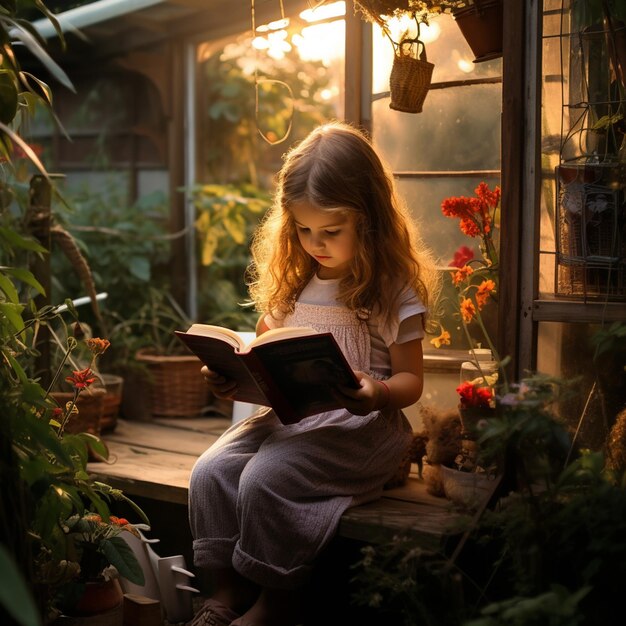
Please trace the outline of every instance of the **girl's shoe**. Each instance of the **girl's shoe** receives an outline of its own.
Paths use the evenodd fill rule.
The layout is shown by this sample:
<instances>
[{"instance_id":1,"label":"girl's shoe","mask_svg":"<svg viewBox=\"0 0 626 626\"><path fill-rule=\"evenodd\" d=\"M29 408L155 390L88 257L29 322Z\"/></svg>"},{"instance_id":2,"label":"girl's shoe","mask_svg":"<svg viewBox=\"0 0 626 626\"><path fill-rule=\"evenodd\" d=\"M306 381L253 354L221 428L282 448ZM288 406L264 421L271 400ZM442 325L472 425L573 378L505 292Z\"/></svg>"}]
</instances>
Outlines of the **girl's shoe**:
<instances>
[{"instance_id":1,"label":"girl's shoe","mask_svg":"<svg viewBox=\"0 0 626 626\"><path fill-rule=\"evenodd\" d=\"M187 626L230 626L231 622L239 617L233 610L221 603L213 599L207 599L193 619Z\"/></svg>"}]
</instances>

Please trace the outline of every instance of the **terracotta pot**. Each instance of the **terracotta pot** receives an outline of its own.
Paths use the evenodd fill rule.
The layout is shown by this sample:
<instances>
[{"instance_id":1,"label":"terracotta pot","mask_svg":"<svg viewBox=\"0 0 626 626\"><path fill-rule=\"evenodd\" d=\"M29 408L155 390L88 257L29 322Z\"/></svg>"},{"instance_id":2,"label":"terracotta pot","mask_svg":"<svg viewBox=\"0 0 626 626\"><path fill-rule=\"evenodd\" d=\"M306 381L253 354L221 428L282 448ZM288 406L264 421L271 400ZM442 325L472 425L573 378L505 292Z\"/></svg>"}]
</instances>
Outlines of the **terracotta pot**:
<instances>
[{"instance_id":1,"label":"terracotta pot","mask_svg":"<svg viewBox=\"0 0 626 626\"><path fill-rule=\"evenodd\" d=\"M84 432L99 436L101 431L101 419L104 408L104 397L107 391L103 388L92 386L82 391L76 404L78 411L78 415L72 415L65 426L65 432L74 434ZM50 394L60 407L64 408L73 398L73 392L62 392L58 391Z\"/></svg>"},{"instance_id":2,"label":"terracotta pot","mask_svg":"<svg viewBox=\"0 0 626 626\"><path fill-rule=\"evenodd\" d=\"M503 40L503 0L475 0L473 5L453 10L453 17L475 56L474 63L481 62L497 58L502 56Z\"/></svg>"},{"instance_id":3,"label":"terracotta pot","mask_svg":"<svg viewBox=\"0 0 626 626\"><path fill-rule=\"evenodd\" d=\"M123 387L124 379L120 376L109 374L103 374L102 377L106 393L104 400L103 413L101 417L100 424L102 432L112 432L116 427L122 399Z\"/></svg>"},{"instance_id":4,"label":"terracotta pot","mask_svg":"<svg viewBox=\"0 0 626 626\"><path fill-rule=\"evenodd\" d=\"M84 593L71 615L62 615L55 620L54 626L123 626L124 621L123 612L123 606L124 594L118 579L114 579L100 583L87 583Z\"/></svg>"},{"instance_id":5,"label":"terracotta pot","mask_svg":"<svg viewBox=\"0 0 626 626\"><path fill-rule=\"evenodd\" d=\"M121 605L123 601L123 592L120 584L117 578L102 582L90 582L86 583L85 590L76 607L75 615L94 615L104 613Z\"/></svg>"}]
</instances>

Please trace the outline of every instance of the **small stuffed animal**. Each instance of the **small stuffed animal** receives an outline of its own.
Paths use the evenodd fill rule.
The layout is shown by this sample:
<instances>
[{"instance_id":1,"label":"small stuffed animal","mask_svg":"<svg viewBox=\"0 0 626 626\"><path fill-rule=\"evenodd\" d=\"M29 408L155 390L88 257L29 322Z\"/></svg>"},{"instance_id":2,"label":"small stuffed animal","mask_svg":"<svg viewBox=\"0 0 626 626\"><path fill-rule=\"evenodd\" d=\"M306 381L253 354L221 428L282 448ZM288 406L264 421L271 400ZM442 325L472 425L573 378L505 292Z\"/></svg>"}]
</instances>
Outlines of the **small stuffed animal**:
<instances>
[{"instance_id":1,"label":"small stuffed animal","mask_svg":"<svg viewBox=\"0 0 626 626\"><path fill-rule=\"evenodd\" d=\"M423 407L421 412L426 440L425 450L426 454L426 464L423 469L423 475L428 493L440 497L445 495L441 480L440 465L452 466L455 459L462 449L462 423L458 411L452 410L443 412L430 407Z\"/></svg>"},{"instance_id":2,"label":"small stuffed animal","mask_svg":"<svg viewBox=\"0 0 626 626\"><path fill-rule=\"evenodd\" d=\"M451 466L462 447L462 423L457 409L442 412L430 407L423 407L422 412L422 419L427 437L426 450L426 455L429 463Z\"/></svg>"}]
</instances>

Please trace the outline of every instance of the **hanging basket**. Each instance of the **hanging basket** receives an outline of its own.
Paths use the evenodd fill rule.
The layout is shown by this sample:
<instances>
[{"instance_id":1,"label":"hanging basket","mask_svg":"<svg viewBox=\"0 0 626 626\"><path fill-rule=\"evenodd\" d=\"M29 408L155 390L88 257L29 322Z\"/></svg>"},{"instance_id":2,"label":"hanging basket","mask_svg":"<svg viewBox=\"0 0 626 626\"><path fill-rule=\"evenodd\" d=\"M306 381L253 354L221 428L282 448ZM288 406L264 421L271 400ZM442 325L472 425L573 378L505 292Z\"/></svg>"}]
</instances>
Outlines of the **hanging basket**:
<instances>
[{"instance_id":1,"label":"hanging basket","mask_svg":"<svg viewBox=\"0 0 626 626\"><path fill-rule=\"evenodd\" d=\"M426 51L422 41L403 41L396 48L390 78L390 88L391 100L389 107L394 110L409 113L421 113L431 82L434 64L427 61ZM423 47L419 58L412 57L410 47L408 52L404 51L405 45L414 43Z\"/></svg>"},{"instance_id":2,"label":"hanging basket","mask_svg":"<svg viewBox=\"0 0 626 626\"><path fill-rule=\"evenodd\" d=\"M453 16L459 28L475 56L474 63L477 63L501 57L503 52L503 0L475 0L471 5L453 10Z\"/></svg>"}]
</instances>

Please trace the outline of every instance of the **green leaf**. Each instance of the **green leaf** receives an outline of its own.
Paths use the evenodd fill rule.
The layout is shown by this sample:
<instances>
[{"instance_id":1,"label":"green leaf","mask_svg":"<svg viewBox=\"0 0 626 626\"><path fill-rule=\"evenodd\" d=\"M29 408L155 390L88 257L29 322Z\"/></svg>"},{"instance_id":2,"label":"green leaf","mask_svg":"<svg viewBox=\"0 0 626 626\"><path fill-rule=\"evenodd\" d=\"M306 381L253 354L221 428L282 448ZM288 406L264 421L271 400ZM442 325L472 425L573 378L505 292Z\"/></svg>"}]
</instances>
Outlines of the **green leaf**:
<instances>
[{"instance_id":1,"label":"green leaf","mask_svg":"<svg viewBox=\"0 0 626 626\"><path fill-rule=\"evenodd\" d=\"M17 90L11 77L7 71L0 73L0 121L6 124L10 124L13 120L17 112L18 100Z\"/></svg>"},{"instance_id":2,"label":"green leaf","mask_svg":"<svg viewBox=\"0 0 626 626\"><path fill-rule=\"evenodd\" d=\"M19 301L19 296L17 291L15 287L11 281L4 275L0 272L0 290L2 290L12 304L17 304ZM8 269L4 271L8 273Z\"/></svg>"},{"instance_id":3,"label":"green leaf","mask_svg":"<svg viewBox=\"0 0 626 626\"><path fill-rule=\"evenodd\" d=\"M143 585L145 581L144 573L138 560L129 544L122 538L122 537L118 536L102 542L102 550L109 561L118 571L122 577L137 585Z\"/></svg>"},{"instance_id":4,"label":"green leaf","mask_svg":"<svg viewBox=\"0 0 626 626\"><path fill-rule=\"evenodd\" d=\"M20 572L11 556L4 546L0 544L0 603L11 616L22 626L40 626L40 621L35 602Z\"/></svg>"},{"instance_id":5,"label":"green leaf","mask_svg":"<svg viewBox=\"0 0 626 626\"><path fill-rule=\"evenodd\" d=\"M30 271L22 268L10 268L5 271L12 275L19 280L29 285L37 290L37 292L43 295L45 294L45 290L41 284Z\"/></svg>"},{"instance_id":6,"label":"green leaf","mask_svg":"<svg viewBox=\"0 0 626 626\"><path fill-rule=\"evenodd\" d=\"M0 227L0 237L4 238L7 243L12 246L40 253L45 253L48 251L36 241L34 239L22 237L16 232L8 228Z\"/></svg>"},{"instance_id":7,"label":"green leaf","mask_svg":"<svg viewBox=\"0 0 626 626\"><path fill-rule=\"evenodd\" d=\"M24 323L21 314L23 308L22 306L10 303L0 303L0 313L7 318L12 325L16 332L21 332L24 328Z\"/></svg>"}]
</instances>

